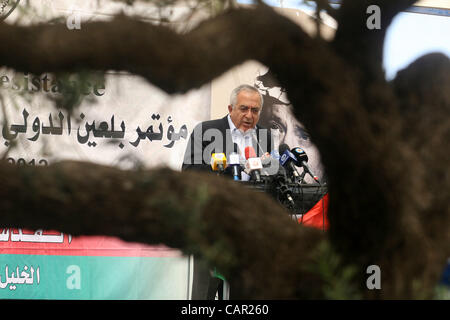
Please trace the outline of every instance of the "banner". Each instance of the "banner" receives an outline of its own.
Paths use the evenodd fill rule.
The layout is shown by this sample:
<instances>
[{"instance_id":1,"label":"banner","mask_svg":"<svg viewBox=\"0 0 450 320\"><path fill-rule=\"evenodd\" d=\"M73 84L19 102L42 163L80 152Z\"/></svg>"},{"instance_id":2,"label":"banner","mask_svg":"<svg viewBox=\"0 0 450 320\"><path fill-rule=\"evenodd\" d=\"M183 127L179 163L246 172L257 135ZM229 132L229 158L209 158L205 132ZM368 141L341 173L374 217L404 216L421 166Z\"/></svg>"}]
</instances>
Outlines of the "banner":
<instances>
[{"instance_id":1,"label":"banner","mask_svg":"<svg viewBox=\"0 0 450 320\"><path fill-rule=\"evenodd\" d=\"M128 169L139 167L150 168L160 166L167 166L175 170L180 170L188 136L197 122L209 119L210 99L209 85L183 96L170 97L138 77L126 74L108 74L105 83L86 86L86 100L72 114L61 108L55 108L52 100L60 96L58 79L50 75L33 76L0 70L0 77L3 106L0 150L10 163L21 166L45 166L63 160L75 160L88 161ZM113 238L77 238L39 231L26 232L18 230L3 229L0 239L0 298L30 299L189 299L190 275L190 261L188 257L182 257L178 251L169 248L127 244Z\"/></svg>"},{"instance_id":2,"label":"banner","mask_svg":"<svg viewBox=\"0 0 450 320\"><path fill-rule=\"evenodd\" d=\"M109 74L104 85L92 86L88 96L96 101L92 107L87 100L72 114L63 109L55 109L48 96L58 96L57 80L48 75L37 77L13 74L1 70L2 95L4 110L2 117L2 134L0 138L0 150L12 164L23 166L45 166L63 160L78 160L94 162L124 168L167 166L175 170L180 169L189 134L195 124L209 118L209 86L184 96L169 97L136 76L121 74ZM189 299L190 275L190 262L188 257L182 257L178 251L169 248L127 244L116 239L103 237L72 238L68 236L40 231L28 232L4 228L0 236L0 298L27 299L31 298L48 299ZM31 90L34 94L33 99L27 100L26 95Z\"/></svg>"},{"instance_id":3,"label":"banner","mask_svg":"<svg viewBox=\"0 0 450 320\"><path fill-rule=\"evenodd\" d=\"M167 167L180 171L190 132L198 122L210 119L210 84L182 95L169 95L140 77L123 72L107 72L105 76L83 72L71 75L40 74L34 75L1 68L0 73L0 154L12 164L20 166L46 166L62 160L86 161L125 169ZM192 279L191 259L172 248L124 242L116 238L99 236L91 237L73 237L58 231L13 229L0 225L0 299L189 299ZM120 10L140 10L115 1L31 1L5 1L0 18L7 23L28 24L63 18L74 31L86 21L109 19ZM148 10L138 12L149 19L153 13L148 5ZM64 109L61 104L70 102L76 106L71 110Z\"/></svg>"},{"instance_id":4,"label":"banner","mask_svg":"<svg viewBox=\"0 0 450 320\"><path fill-rule=\"evenodd\" d=\"M4 229L0 234L0 299L147 299L189 299L191 275L190 259L182 256L178 251L162 246L149 246L136 243L128 243L115 238L99 236L81 237L73 237L59 232L38 230L34 232L20 229Z\"/></svg>"}]
</instances>

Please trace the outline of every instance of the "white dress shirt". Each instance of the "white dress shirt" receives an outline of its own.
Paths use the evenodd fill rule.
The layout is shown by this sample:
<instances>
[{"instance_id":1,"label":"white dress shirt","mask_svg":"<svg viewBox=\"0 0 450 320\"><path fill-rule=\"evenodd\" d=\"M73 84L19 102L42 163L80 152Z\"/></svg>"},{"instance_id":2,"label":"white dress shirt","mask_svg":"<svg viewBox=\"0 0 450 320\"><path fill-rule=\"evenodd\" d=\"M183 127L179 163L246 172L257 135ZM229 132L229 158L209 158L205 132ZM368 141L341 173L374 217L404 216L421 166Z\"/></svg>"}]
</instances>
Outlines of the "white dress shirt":
<instances>
[{"instance_id":1,"label":"white dress shirt","mask_svg":"<svg viewBox=\"0 0 450 320\"><path fill-rule=\"evenodd\" d=\"M247 146L252 146L253 148L253 143L252 138L255 133L256 132L254 128L248 130L244 132L236 127L231 119L229 113L227 118L229 123L230 130L233 143L236 143L238 146L238 150L240 157L241 162L245 162L246 160L244 152ZM250 180L250 176L243 171L242 170L241 176L241 180L246 181Z\"/></svg>"}]
</instances>

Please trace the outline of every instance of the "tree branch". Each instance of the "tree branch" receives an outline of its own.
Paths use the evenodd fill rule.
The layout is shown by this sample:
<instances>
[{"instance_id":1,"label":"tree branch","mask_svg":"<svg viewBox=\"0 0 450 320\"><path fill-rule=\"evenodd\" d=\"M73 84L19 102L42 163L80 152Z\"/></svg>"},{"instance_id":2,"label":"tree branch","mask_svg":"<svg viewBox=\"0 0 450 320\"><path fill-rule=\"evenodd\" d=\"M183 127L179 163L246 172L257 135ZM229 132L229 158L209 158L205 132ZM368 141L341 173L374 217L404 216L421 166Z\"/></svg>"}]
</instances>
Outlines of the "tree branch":
<instances>
[{"instance_id":1,"label":"tree branch","mask_svg":"<svg viewBox=\"0 0 450 320\"><path fill-rule=\"evenodd\" d=\"M427 197L423 196L422 201L426 200L429 205L426 211L420 214L420 222L426 229L427 237L441 239L439 243L446 244L447 252L450 252L450 233L444 229L450 225L450 208L448 204L448 197L441 191L450 189L450 174L448 168L450 161L450 155L446 148L442 148L450 139L450 92L444 88L450 88L450 59L442 53L432 53L418 59L399 72L392 83L397 95L403 97L399 106L404 120L401 130L403 140L407 142L418 155L424 165L425 173L423 182L426 187ZM445 226L441 232L435 231Z\"/></svg>"},{"instance_id":2,"label":"tree branch","mask_svg":"<svg viewBox=\"0 0 450 320\"><path fill-rule=\"evenodd\" d=\"M0 39L3 45L0 49L0 60L2 65L34 73L68 71L80 69L109 70L125 70L145 77L148 81L169 93L186 91L208 82L235 65L250 59L254 59L261 62L277 73L281 85L288 89L290 101L298 108L303 105L310 106L297 114L315 136L317 125L321 128L317 135L329 141L331 136L327 133L340 123L336 116L337 110L326 101L340 99L341 93L339 84L346 84L356 95L343 101L352 108L359 100L354 72L339 59L325 42L310 38L298 25L262 4L253 9L232 10L204 22L185 34L178 34L165 26L157 26L120 16L109 22L94 22L82 24L82 30L72 31L67 29L65 25L43 25L24 27L0 25ZM365 115L351 115L361 127L365 126ZM328 126L317 123L317 115L333 122ZM347 108L339 104L334 104L338 108ZM295 84L291 89L289 83Z\"/></svg>"},{"instance_id":3,"label":"tree branch","mask_svg":"<svg viewBox=\"0 0 450 320\"><path fill-rule=\"evenodd\" d=\"M422 105L438 106L442 117L448 116L448 95L426 96L427 86L418 86L419 80L426 72L405 72L404 81L400 73L393 86L385 82L381 67L381 52L386 29L395 14L413 2L408 0L394 2L380 0L369 3L381 5L382 30L367 30L366 23L368 1L345 1L339 12L339 28L332 46L309 37L292 22L277 15L267 8L233 10L203 23L183 36L166 28L119 17L110 23L94 22L82 26L82 31L67 31L64 26L15 27L2 24L0 28L0 59L3 65L35 73L73 70L80 67L101 70L126 70L143 76L169 93L189 90L209 81L231 67L248 59L255 59L269 66L288 93L297 117L305 124L319 150L329 178L330 202L329 209L330 229L328 235L333 247L344 259L344 264L354 264L359 272L358 284L365 285L366 267L372 264L381 265L383 272L383 290L373 295L384 298L409 298L423 292L428 298L439 275L436 271L448 251L449 199L439 189L441 176L446 176L444 186L448 187L448 155L444 153L449 125L436 126L441 132L424 126L445 139L433 139L433 147L442 151L428 154L417 153L418 140L405 139L405 129L412 124L403 119L402 111L414 106L423 111ZM280 217L280 211L265 197L248 194L225 182L218 187L213 177L183 174L183 179L173 172L124 173L114 169L70 163L44 168L18 170L5 165L0 166L1 177L9 183L0 184L2 223L33 228L44 226L76 234L104 233L143 242L162 242L189 252L202 253L232 281L232 286L244 297L305 297L317 295L314 287L323 283L303 267L324 236L312 230L304 229ZM448 58L426 66L437 66L447 72L447 76L438 73L448 87ZM234 194L247 195L253 201L236 207ZM30 220L31 209L40 207L36 220ZM416 257L427 257L434 263L427 265L426 260L409 262ZM437 84L430 91L436 93L446 88ZM68 214L49 209L66 207ZM430 217L433 227L421 225ZM408 90L410 79L414 85L415 91ZM434 185L429 189L424 180Z\"/></svg>"},{"instance_id":4,"label":"tree branch","mask_svg":"<svg viewBox=\"0 0 450 320\"><path fill-rule=\"evenodd\" d=\"M289 298L314 296L319 297L323 294L319 278L314 278L306 267L311 261L315 249L325 237L321 231L302 227L290 219L287 211L266 195L241 186L230 180L204 173L186 172L182 174L166 169L146 171L126 171L87 163L64 162L47 167L21 168L3 162L0 166L0 173L4 182L0 186L0 224L4 226L35 229L45 228L77 235L94 235L101 234L119 237L127 241L155 244L163 243L170 247L179 248L185 253L203 256L229 280L233 288L233 296L244 298ZM250 200L237 202L237 198Z\"/></svg>"},{"instance_id":5,"label":"tree branch","mask_svg":"<svg viewBox=\"0 0 450 320\"><path fill-rule=\"evenodd\" d=\"M360 0L356 1L350 0L343 0L338 12L338 26L333 43L333 45L337 51L350 65L356 65L364 67L364 77L370 81L375 80L379 81L384 79L384 74L382 69L383 47L384 39L388 28L394 17L400 12L406 9L418 0ZM366 11L370 5L376 5L380 7L381 11L381 29L368 29L366 22L370 15Z\"/></svg>"},{"instance_id":6,"label":"tree branch","mask_svg":"<svg viewBox=\"0 0 450 320\"><path fill-rule=\"evenodd\" d=\"M167 27L154 25L131 19L121 15L108 22L91 22L82 24L81 30L72 31L67 29L65 24L53 25L40 25L23 27L0 24L0 40L2 44L0 51L0 64L22 71L26 71L38 74L45 72L69 71L78 69L109 70L123 70L140 75L169 93L184 92L208 82L234 66L250 59L254 59L264 62L275 58L279 61L288 60L289 56L272 41L265 41L273 36L286 46L299 49L308 44L309 38L296 24L277 14L268 6L258 6L254 9L246 9L232 10L204 22L186 34L178 34ZM267 33L267 20L271 25L271 32Z\"/></svg>"}]
</instances>

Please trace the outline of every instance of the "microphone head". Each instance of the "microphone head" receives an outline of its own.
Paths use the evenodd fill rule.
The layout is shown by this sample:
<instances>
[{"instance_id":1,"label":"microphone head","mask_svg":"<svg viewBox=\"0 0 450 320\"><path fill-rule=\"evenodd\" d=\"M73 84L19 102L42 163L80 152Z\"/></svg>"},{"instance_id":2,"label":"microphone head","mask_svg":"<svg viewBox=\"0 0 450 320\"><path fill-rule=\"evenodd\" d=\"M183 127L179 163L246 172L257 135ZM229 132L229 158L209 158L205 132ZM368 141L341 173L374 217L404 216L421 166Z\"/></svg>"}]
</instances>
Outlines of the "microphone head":
<instances>
[{"instance_id":1,"label":"microphone head","mask_svg":"<svg viewBox=\"0 0 450 320\"><path fill-rule=\"evenodd\" d=\"M245 149L245 157L246 159L253 158L257 158L256 153L253 147L249 146L248 145Z\"/></svg>"},{"instance_id":2,"label":"microphone head","mask_svg":"<svg viewBox=\"0 0 450 320\"><path fill-rule=\"evenodd\" d=\"M240 165L240 158L238 153L234 152L229 155L229 165Z\"/></svg>"},{"instance_id":3,"label":"microphone head","mask_svg":"<svg viewBox=\"0 0 450 320\"><path fill-rule=\"evenodd\" d=\"M292 161L296 166L297 164L297 159L293 153L288 149L286 149L281 155L279 159L281 165L284 166L288 165L288 163Z\"/></svg>"},{"instance_id":4,"label":"microphone head","mask_svg":"<svg viewBox=\"0 0 450 320\"><path fill-rule=\"evenodd\" d=\"M261 170L263 167L261 159L256 157L251 157L253 158L249 158L245 165L245 170L247 174L251 174L249 173L255 170Z\"/></svg>"},{"instance_id":5,"label":"microphone head","mask_svg":"<svg viewBox=\"0 0 450 320\"><path fill-rule=\"evenodd\" d=\"M290 150L290 147L286 144L281 144L279 147L279 153L280 155L284 153L286 150Z\"/></svg>"},{"instance_id":6,"label":"microphone head","mask_svg":"<svg viewBox=\"0 0 450 320\"><path fill-rule=\"evenodd\" d=\"M211 166L213 171L224 170L227 166L227 161L226 157L224 153L213 153L211 157Z\"/></svg>"},{"instance_id":7,"label":"microphone head","mask_svg":"<svg viewBox=\"0 0 450 320\"><path fill-rule=\"evenodd\" d=\"M293 148L291 151L297 159L298 163L304 162L308 162L308 157L306 153L302 148L296 147L297 148Z\"/></svg>"}]
</instances>

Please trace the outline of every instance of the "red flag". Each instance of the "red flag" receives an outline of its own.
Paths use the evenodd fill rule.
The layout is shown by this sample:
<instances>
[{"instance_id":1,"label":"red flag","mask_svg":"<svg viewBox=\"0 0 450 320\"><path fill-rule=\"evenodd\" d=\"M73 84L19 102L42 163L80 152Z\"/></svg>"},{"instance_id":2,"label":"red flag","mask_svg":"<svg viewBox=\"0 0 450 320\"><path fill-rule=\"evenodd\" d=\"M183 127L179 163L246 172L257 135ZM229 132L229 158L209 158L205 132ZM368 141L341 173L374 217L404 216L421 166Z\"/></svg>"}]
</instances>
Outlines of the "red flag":
<instances>
[{"instance_id":1,"label":"red flag","mask_svg":"<svg viewBox=\"0 0 450 320\"><path fill-rule=\"evenodd\" d=\"M298 218L298 222L303 225L312 227L320 229L327 230L329 226L327 215L328 203L328 192L308 211L302 217Z\"/></svg>"}]
</instances>

